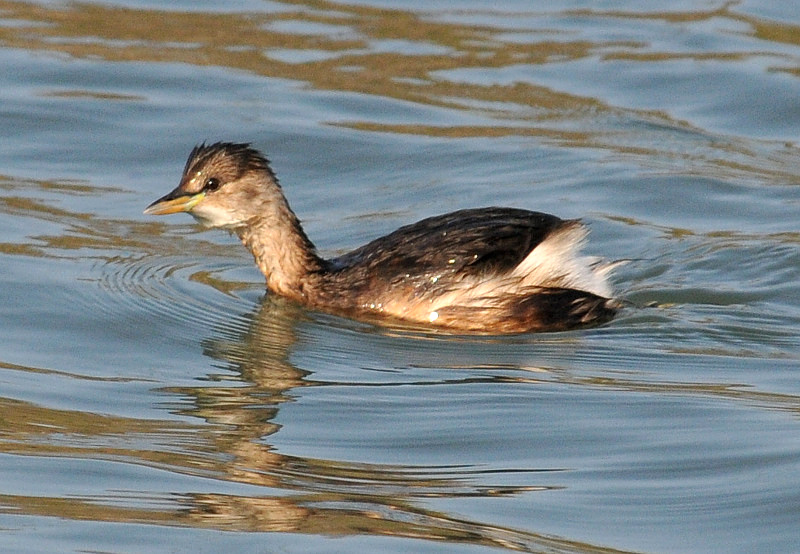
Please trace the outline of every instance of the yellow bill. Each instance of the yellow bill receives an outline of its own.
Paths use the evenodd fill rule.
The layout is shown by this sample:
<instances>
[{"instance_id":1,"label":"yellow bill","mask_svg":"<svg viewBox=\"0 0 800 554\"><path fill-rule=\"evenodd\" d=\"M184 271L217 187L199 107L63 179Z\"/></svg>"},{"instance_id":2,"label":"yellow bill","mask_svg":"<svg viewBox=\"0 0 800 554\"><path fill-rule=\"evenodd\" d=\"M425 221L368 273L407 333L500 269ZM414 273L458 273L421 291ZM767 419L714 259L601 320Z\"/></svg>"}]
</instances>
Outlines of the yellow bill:
<instances>
[{"instance_id":1,"label":"yellow bill","mask_svg":"<svg viewBox=\"0 0 800 554\"><path fill-rule=\"evenodd\" d=\"M204 197L206 193L202 192L193 194L189 194L177 189L154 202L144 210L144 214L151 215L162 215L183 212L190 212Z\"/></svg>"}]
</instances>

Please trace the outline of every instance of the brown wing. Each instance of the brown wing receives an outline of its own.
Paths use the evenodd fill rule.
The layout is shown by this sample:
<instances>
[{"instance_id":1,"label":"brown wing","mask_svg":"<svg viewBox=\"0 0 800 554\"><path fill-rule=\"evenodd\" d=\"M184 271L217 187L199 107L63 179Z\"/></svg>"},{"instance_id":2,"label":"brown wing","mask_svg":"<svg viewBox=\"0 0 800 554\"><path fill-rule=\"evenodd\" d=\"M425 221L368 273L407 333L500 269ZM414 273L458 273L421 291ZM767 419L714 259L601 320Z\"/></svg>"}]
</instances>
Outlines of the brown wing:
<instances>
[{"instance_id":1,"label":"brown wing","mask_svg":"<svg viewBox=\"0 0 800 554\"><path fill-rule=\"evenodd\" d=\"M447 281L460 279L468 275L501 275L515 267L556 228L575 223L547 214L518 209L493 207L463 210L429 218L401 228L386 236L375 240L341 257L331 260L332 268L338 279L346 280L352 289L373 290L383 289L402 283L404 287L430 289L432 284L441 282L441 286L446 286Z\"/></svg>"}]
</instances>

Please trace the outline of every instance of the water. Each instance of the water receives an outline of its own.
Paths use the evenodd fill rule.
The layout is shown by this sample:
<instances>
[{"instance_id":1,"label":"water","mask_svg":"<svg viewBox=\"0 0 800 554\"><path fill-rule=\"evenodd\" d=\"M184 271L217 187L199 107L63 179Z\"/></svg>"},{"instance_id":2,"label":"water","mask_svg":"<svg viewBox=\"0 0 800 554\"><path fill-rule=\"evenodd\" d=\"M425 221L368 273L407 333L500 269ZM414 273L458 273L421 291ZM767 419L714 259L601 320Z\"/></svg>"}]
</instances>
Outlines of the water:
<instances>
[{"instance_id":1,"label":"water","mask_svg":"<svg viewBox=\"0 0 800 554\"><path fill-rule=\"evenodd\" d=\"M631 2L587 4L566 0L533 10L527 2L357 2L173 2L0 3L0 120L3 124L0 158L0 546L6 552L349 552L358 551L705 552L800 551L800 202L797 131L800 114L800 21L792 2L679 2L662 9ZM145 205L174 187L188 152L199 140L251 141L270 155L292 205L322 252L332 256L421 217L466 207L503 204L584 218L592 229L589 253L632 260L615 275L614 287L632 306L605 327L570 333L470 338L388 329L308 311L267 294L248 253L223 231L201 231L188 217L152 218L140 214Z\"/></svg>"}]
</instances>

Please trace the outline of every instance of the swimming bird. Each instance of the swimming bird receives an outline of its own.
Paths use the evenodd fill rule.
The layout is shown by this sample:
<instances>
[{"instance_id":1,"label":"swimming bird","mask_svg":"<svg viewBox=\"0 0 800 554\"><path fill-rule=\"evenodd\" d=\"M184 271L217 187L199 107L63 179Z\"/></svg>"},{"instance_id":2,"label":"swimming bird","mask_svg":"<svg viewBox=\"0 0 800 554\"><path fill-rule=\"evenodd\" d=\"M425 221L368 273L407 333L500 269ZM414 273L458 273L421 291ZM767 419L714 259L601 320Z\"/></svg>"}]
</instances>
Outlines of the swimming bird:
<instances>
[{"instance_id":1,"label":"swimming bird","mask_svg":"<svg viewBox=\"0 0 800 554\"><path fill-rule=\"evenodd\" d=\"M564 330L603 323L611 320L622 304L612 298L607 276L612 265L578 254L588 232L580 221L563 219L544 213L504 207L465 209L428 218L403 227L339 257L325 259L320 256L289 205L267 158L248 144L219 142L198 145L190 152L179 186L147 207L144 213L156 215L187 212L206 226L226 229L236 234L253 255L270 291L316 309L356 318L386 318L466 333L496 334Z\"/></svg>"}]
</instances>

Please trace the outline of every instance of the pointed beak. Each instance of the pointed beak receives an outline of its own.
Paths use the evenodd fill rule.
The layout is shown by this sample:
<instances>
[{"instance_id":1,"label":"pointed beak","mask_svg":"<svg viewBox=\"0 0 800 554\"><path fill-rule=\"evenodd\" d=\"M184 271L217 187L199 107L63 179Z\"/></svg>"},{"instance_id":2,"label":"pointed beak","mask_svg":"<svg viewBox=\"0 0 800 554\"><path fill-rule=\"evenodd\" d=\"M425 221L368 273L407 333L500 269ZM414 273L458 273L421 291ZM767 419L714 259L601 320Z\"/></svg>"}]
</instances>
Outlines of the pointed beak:
<instances>
[{"instance_id":1,"label":"pointed beak","mask_svg":"<svg viewBox=\"0 0 800 554\"><path fill-rule=\"evenodd\" d=\"M144 214L151 215L162 215L183 212L190 212L204 197L206 193L202 192L194 194L187 193L178 187L166 195L152 203L144 210Z\"/></svg>"}]
</instances>

